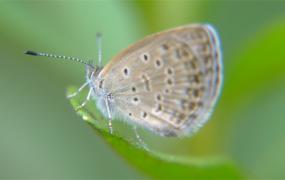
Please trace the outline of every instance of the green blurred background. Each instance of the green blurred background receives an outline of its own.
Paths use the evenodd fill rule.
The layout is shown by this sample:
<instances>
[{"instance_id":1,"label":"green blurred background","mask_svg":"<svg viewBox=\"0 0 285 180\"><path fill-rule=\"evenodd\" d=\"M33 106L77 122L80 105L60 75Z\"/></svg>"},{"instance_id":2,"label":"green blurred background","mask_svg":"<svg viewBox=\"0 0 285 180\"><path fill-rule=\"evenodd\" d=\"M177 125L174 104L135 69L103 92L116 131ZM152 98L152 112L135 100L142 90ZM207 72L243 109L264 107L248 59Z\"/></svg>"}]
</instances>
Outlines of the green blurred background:
<instances>
[{"instance_id":1,"label":"green blurred background","mask_svg":"<svg viewBox=\"0 0 285 180\"><path fill-rule=\"evenodd\" d=\"M264 178L285 178L285 20L285 3L281 1L237 1L233 2L221 1L83 1L9 1L1 0L0 5L0 146L0 178L141 178L145 176L129 165L122 159L76 115L65 96L65 91L68 85L80 85L84 80L84 66L73 63L52 61L44 58L36 58L23 55L24 51L28 49L88 58L97 58L95 38L97 31L103 32L103 53L105 64L113 56L129 45L149 34L184 24L205 22L213 24L218 30L222 41L224 61L224 88L219 102L211 120L194 137L176 141L172 139L168 144L168 140L150 139L147 134L145 139L154 145L153 141L162 141L161 151L173 154L201 157L216 155L228 157L234 161L247 177Z\"/></svg>"}]
</instances>

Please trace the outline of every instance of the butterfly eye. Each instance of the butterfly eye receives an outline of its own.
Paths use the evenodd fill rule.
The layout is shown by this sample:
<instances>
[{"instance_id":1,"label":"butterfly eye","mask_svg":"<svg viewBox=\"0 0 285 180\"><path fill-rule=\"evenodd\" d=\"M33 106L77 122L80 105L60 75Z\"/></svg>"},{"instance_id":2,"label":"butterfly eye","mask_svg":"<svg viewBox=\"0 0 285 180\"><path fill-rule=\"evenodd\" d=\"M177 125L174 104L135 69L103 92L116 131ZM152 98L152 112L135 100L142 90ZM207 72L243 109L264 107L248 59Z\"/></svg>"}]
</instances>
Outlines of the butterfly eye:
<instances>
[{"instance_id":1,"label":"butterfly eye","mask_svg":"<svg viewBox=\"0 0 285 180\"><path fill-rule=\"evenodd\" d=\"M90 101L97 101L98 108L102 113L108 122L109 133L113 133L112 121L118 118L128 123L134 127L135 135L137 140L147 151L148 149L136 130L136 126L145 128L161 136L176 136L181 137L191 134L199 128L207 121L220 92L221 85L223 80L221 52L219 39L214 28L210 25L206 24L197 24L193 25L187 25L150 36L135 44L118 55L114 57L110 63L104 67L102 64L102 57L101 35L97 33L98 59L98 63L92 64L78 58L31 51L26 51L25 54L36 56L42 56L56 58L80 63L86 65L87 73L86 82L75 92L68 95L68 99L77 96L85 87L90 89L85 99L79 97L82 102L76 108L76 110L82 108ZM125 136L127 141L133 139Z\"/></svg>"}]
</instances>

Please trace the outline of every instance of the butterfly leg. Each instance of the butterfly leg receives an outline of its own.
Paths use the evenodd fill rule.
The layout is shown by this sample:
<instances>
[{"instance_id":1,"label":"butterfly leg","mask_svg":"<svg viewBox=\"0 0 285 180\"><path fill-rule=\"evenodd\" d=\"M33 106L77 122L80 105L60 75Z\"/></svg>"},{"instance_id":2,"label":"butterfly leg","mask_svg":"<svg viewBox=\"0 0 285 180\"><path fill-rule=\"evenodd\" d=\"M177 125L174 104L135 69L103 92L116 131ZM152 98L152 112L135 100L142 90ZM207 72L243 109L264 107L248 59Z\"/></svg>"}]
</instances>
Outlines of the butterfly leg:
<instances>
[{"instance_id":1,"label":"butterfly leg","mask_svg":"<svg viewBox=\"0 0 285 180\"><path fill-rule=\"evenodd\" d=\"M105 96L105 103L107 111L108 117L108 124L109 130L111 134L113 133L112 120L112 118L110 108L108 97L108 96L109 95Z\"/></svg>"},{"instance_id":2,"label":"butterfly leg","mask_svg":"<svg viewBox=\"0 0 285 180\"><path fill-rule=\"evenodd\" d=\"M74 97L80 93L88 84L88 82L85 82L77 91L71 94L67 95L67 98L70 99Z\"/></svg>"},{"instance_id":3,"label":"butterfly leg","mask_svg":"<svg viewBox=\"0 0 285 180\"><path fill-rule=\"evenodd\" d=\"M135 133L136 139L137 139L139 143L144 149L149 150L148 146L147 145L143 140L139 134L137 128L137 126L134 126L133 129Z\"/></svg>"},{"instance_id":4,"label":"butterfly leg","mask_svg":"<svg viewBox=\"0 0 285 180\"><path fill-rule=\"evenodd\" d=\"M85 106L90 99L91 97L92 89L91 87L86 98L81 104L82 105L77 106L75 109L75 111L77 111Z\"/></svg>"}]
</instances>

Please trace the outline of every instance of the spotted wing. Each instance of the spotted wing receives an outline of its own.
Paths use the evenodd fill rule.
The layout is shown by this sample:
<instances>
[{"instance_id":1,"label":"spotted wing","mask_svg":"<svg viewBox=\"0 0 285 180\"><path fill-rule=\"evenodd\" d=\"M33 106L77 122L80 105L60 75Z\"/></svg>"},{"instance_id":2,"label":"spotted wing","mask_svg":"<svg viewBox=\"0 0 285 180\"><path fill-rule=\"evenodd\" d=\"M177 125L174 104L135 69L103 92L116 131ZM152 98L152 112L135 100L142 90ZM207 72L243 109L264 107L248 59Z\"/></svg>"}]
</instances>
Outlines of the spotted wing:
<instances>
[{"instance_id":1,"label":"spotted wing","mask_svg":"<svg viewBox=\"0 0 285 180\"><path fill-rule=\"evenodd\" d=\"M101 72L98 76L104 80L103 87L106 91L111 93L113 98L112 105L118 113L124 117L129 122L133 122L139 124L156 133L166 136L174 136L187 135L193 133L207 121L215 103L220 90L222 79L222 65L219 40L214 29L209 25L188 25L149 36L128 48L117 56L112 59Z\"/></svg>"}]
</instances>

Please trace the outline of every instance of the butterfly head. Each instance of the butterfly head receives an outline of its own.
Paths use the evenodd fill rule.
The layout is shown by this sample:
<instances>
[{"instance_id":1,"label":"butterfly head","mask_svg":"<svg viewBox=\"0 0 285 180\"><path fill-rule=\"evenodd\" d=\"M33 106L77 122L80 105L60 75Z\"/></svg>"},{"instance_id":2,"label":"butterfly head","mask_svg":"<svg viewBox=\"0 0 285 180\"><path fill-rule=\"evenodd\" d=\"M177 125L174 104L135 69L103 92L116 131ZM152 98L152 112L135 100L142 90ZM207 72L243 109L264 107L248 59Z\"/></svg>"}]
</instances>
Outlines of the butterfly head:
<instances>
[{"instance_id":1,"label":"butterfly head","mask_svg":"<svg viewBox=\"0 0 285 180\"><path fill-rule=\"evenodd\" d=\"M96 65L95 66L87 64L85 67L86 75L86 80L89 81L93 81L97 78L99 74L102 69L103 68Z\"/></svg>"}]
</instances>

